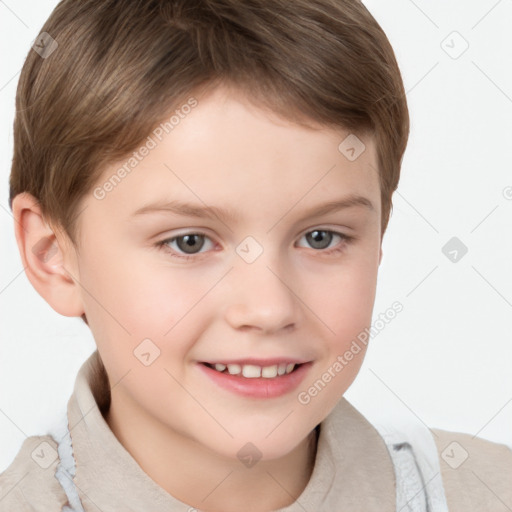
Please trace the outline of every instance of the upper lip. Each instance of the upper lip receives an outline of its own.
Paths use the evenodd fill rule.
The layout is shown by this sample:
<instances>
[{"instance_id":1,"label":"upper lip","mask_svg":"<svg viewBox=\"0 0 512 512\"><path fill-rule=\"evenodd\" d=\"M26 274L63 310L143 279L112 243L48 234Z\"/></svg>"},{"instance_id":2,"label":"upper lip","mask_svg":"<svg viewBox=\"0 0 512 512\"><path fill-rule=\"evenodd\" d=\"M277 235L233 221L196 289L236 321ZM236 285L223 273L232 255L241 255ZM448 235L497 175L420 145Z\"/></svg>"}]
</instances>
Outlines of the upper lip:
<instances>
[{"instance_id":1,"label":"upper lip","mask_svg":"<svg viewBox=\"0 0 512 512\"><path fill-rule=\"evenodd\" d=\"M285 363L288 364L292 363L297 364L302 364L310 361L302 359L291 357L278 357L276 358L269 358L261 359L251 358L229 359L230 358L214 360L202 361L202 363L215 364L226 364L224 365L236 364L241 366L248 365L252 365L256 366L265 367L277 365Z\"/></svg>"}]
</instances>

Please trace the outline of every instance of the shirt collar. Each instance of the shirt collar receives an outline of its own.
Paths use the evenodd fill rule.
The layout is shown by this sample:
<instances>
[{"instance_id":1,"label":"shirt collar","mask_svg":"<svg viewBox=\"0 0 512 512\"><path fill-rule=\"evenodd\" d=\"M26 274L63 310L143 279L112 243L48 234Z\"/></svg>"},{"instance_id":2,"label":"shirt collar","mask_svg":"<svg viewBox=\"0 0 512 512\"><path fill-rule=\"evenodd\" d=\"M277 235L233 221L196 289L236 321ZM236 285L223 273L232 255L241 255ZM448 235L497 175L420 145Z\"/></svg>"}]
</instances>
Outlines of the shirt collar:
<instances>
[{"instance_id":1,"label":"shirt collar","mask_svg":"<svg viewBox=\"0 0 512 512\"><path fill-rule=\"evenodd\" d=\"M296 512L347 509L386 512L395 511L395 480L393 464L383 439L377 431L343 396L327 418L321 423L314 468L310 480L296 502L275 512ZM166 510L172 512L189 512L190 507L172 496L154 482L142 469L114 435L99 410L93 391L92 380L100 364L97 349L84 363L78 372L73 393L68 403L68 422L77 469L74 481L85 509L106 512L122 511Z\"/></svg>"}]
</instances>

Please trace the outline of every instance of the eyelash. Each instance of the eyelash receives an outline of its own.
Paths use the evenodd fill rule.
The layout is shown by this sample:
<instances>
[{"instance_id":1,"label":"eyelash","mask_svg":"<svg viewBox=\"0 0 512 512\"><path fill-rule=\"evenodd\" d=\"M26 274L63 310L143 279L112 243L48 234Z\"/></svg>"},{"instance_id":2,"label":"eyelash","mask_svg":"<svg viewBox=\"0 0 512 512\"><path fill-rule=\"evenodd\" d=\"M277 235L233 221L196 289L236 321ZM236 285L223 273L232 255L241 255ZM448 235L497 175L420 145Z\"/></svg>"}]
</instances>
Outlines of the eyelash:
<instances>
[{"instance_id":1,"label":"eyelash","mask_svg":"<svg viewBox=\"0 0 512 512\"><path fill-rule=\"evenodd\" d=\"M188 260L200 257L203 253L189 254L189 255L177 253L175 250L170 248L168 244L180 238L190 235L196 235L203 236L207 238L211 238L207 234L199 231L192 231L194 232L189 232L170 238L165 239L155 244L157 248L169 253L174 257L179 258L184 260ZM345 245L354 241L356 237L335 231L326 229L317 228L304 233L302 237L315 231L319 231L332 234L341 238L341 242L335 248L327 249L319 249L315 251L321 253L328 255L340 253L345 249Z\"/></svg>"}]
</instances>

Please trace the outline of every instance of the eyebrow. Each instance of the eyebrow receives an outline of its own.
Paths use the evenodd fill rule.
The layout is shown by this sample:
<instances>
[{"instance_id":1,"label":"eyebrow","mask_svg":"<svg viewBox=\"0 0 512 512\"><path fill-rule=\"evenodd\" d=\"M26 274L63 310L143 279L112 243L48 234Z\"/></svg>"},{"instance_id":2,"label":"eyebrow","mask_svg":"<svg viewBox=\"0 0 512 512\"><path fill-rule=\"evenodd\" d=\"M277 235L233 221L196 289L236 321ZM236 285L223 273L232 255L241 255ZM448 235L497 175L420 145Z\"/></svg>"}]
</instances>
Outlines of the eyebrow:
<instances>
[{"instance_id":1,"label":"eyebrow","mask_svg":"<svg viewBox=\"0 0 512 512\"><path fill-rule=\"evenodd\" d=\"M158 202L144 206L136 211L132 216L135 216L158 213L172 213L177 215L200 218L206 218L210 219L217 218L225 222L233 222L240 218L240 215L235 211L229 208L224 208L212 206L202 206L183 202L176 200L166 201ZM353 207L363 207L370 211L375 211L373 204L368 198L358 195L349 195L347 197L325 203L312 208L303 212L303 217L316 217Z\"/></svg>"}]
</instances>

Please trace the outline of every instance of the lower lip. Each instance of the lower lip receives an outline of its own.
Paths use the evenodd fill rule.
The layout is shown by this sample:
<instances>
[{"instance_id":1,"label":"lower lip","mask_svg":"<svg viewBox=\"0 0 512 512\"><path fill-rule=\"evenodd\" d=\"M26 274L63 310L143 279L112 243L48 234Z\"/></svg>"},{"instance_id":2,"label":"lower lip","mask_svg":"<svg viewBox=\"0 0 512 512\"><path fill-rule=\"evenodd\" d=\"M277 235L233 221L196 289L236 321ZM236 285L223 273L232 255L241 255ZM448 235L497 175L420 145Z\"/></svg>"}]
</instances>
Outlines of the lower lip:
<instances>
[{"instance_id":1,"label":"lower lip","mask_svg":"<svg viewBox=\"0 0 512 512\"><path fill-rule=\"evenodd\" d=\"M296 370L289 374L273 378L247 378L240 376L219 372L203 364L199 363L201 370L219 386L236 394L247 397L256 398L273 398L281 396L291 392L299 386L312 364L313 363L309 362L300 365Z\"/></svg>"}]
</instances>

